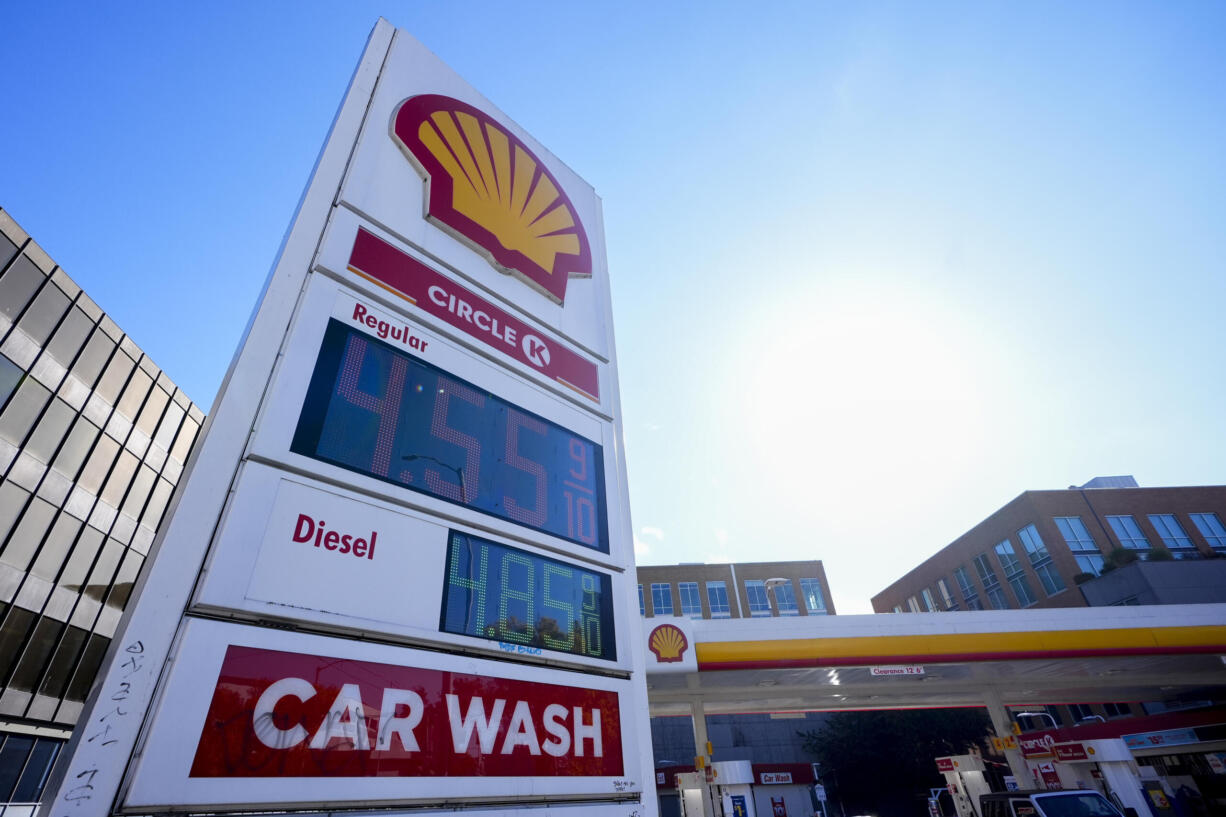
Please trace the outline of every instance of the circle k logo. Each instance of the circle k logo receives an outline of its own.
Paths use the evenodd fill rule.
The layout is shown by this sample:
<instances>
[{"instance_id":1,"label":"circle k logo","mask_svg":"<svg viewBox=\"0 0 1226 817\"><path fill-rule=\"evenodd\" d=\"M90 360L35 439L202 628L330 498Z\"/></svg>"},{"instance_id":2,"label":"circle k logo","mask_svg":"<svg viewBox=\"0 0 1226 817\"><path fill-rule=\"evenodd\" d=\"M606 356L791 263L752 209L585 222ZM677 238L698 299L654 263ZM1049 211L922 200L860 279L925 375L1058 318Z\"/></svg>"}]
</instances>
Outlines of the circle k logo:
<instances>
[{"instance_id":1,"label":"circle k logo","mask_svg":"<svg viewBox=\"0 0 1226 817\"><path fill-rule=\"evenodd\" d=\"M527 334L522 337L521 347L526 357L533 365L543 369L549 366L550 360L550 350L544 341L535 335Z\"/></svg>"}]
</instances>

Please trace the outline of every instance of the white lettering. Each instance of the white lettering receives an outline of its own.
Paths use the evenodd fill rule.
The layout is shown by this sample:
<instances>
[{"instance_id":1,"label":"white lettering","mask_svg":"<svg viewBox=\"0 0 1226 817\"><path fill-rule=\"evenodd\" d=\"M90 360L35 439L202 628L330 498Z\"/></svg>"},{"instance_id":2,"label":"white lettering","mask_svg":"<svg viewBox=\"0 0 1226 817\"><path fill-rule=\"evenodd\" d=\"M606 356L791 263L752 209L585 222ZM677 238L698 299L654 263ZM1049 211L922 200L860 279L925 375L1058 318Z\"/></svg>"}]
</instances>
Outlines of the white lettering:
<instances>
[{"instance_id":1,"label":"white lettering","mask_svg":"<svg viewBox=\"0 0 1226 817\"><path fill-rule=\"evenodd\" d=\"M552 704L545 708L544 717L544 729L553 739L546 741L542 747L547 754L559 758L569 752L571 744L571 738L569 732L564 723L569 713L565 706L558 704Z\"/></svg>"},{"instance_id":2,"label":"white lettering","mask_svg":"<svg viewBox=\"0 0 1226 817\"><path fill-rule=\"evenodd\" d=\"M428 296L435 305L445 308L447 307L447 294L440 286L433 285L428 288Z\"/></svg>"},{"instance_id":3,"label":"white lettering","mask_svg":"<svg viewBox=\"0 0 1226 817\"><path fill-rule=\"evenodd\" d=\"M592 709L592 723L586 726L583 722L583 708L574 706L573 713L573 729L575 756L584 757L584 740L591 740L593 744L593 757L602 757L602 738L600 724L601 713L599 709Z\"/></svg>"},{"instance_id":4,"label":"white lettering","mask_svg":"<svg viewBox=\"0 0 1226 817\"><path fill-rule=\"evenodd\" d=\"M540 755L540 748L529 706L526 701L517 701L501 751L503 755L512 754L515 748L519 746L526 746L532 755Z\"/></svg>"},{"instance_id":5,"label":"white lettering","mask_svg":"<svg viewBox=\"0 0 1226 817\"><path fill-rule=\"evenodd\" d=\"M277 703L284 697L295 697L302 701L310 700L317 692L308 681L300 678L292 677L279 680L272 684L262 693L255 706L253 713L253 725L256 736L267 747L273 749L288 749L302 742L308 734L305 728L299 724L290 729L279 729L274 722L274 711Z\"/></svg>"},{"instance_id":6,"label":"white lettering","mask_svg":"<svg viewBox=\"0 0 1226 817\"><path fill-rule=\"evenodd\" d=\"M392 735L399 735L404 750L410 752L419 751L420 747L413 731L421 722L424 715L424 703L419 694L410 690L387 688L384 692L380 715L379 728L376 744L376 751L391 751ZM408 714L401 716L396 716L399 706L407 706Z\"/></svg>"},{"instance_id":7,"label":"white lettering","mask_svg":"<svg viewBox=\"0 0 1226 817\"><path fill-rule=\"evenodd\" d=\"M486 716L483 699L479 696L474 696L470 701L468 710L461 719L458 695L447 694L446 699L454 749L455 753L467 753L474 731L478 734L480 751L483 755L492 753L505 705L505 699L496 699L489 717Z\"/></svg>"},{"instance_id":8,"label":"white lettering","mask_svg":"<svg viewBox=\"0 0 1226 817\"><path fill-rule=\"evenodd\" d=\"M327 749L334 738L340 738L348 741L350 745L334 747L338 749L352 749L369 750L369 738L358 684L344 684L341 689L316 733L309 744L312 749Z\"/></svg>"}]
</instances>

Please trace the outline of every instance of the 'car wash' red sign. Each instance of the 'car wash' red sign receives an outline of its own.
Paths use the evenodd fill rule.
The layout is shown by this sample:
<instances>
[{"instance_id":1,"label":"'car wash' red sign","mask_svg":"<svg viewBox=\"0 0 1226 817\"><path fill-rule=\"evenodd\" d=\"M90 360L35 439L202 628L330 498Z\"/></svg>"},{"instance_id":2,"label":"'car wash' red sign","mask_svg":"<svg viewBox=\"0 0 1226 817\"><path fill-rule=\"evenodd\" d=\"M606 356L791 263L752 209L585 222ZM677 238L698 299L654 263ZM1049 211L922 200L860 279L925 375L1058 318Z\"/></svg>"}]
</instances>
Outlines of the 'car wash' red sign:
<instances>
[{"instance_id":1,"label":"'car wash' red sign","mask_svg":"<svg viewBox=\"0 0 1226 817\"><path fill-rule=\"evenodd\" d=\"M236 646L228 647L192 766L191 777L536 776L617 776L623 773L619 702L616 692Z\"/></svg>"}]
</instances>

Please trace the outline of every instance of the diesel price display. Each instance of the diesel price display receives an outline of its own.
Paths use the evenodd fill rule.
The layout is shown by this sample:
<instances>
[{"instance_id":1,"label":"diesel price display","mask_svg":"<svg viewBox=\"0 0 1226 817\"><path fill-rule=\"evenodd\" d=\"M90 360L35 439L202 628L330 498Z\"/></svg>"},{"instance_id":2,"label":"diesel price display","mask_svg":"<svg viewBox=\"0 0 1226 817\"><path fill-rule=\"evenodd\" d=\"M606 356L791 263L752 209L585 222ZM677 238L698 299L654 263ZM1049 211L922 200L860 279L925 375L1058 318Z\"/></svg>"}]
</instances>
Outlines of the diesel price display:
<instances>
[{"instance_id":1,"label":"diesel price display","mask_svg":"<svg viewBox=\"0 0 1226 817\"><path fill-rule=\"evenodd\" d=\"M456 531L450 531L440 627L443 631L543 649L615 661L616 653L609 576Z\"/></svg>"},{"instance_id":2,"label":"diesel price display","mask_svg":"<svg viewBox=\"0 0 1226 817\"><path fill-rule=\"evenodd\" d=\"M291 451L486 513L607 553L608 545L601 447L592 442L337 320L329 321L291 446Z\"/></svg>"}]
</instances>

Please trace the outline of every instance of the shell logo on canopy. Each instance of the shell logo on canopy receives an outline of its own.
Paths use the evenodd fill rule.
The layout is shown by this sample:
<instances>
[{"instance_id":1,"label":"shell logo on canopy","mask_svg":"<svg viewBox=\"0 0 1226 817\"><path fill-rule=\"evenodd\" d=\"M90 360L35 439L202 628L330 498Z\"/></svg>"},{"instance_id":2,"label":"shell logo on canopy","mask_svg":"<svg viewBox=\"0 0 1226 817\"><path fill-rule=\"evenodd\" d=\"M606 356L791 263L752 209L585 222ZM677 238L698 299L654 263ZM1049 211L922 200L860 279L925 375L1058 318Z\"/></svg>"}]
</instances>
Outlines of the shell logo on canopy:
<instances>
[{"instance_id":1,"label":"shell logo on canopy","mask_svg":"<svg viewBox=\"0 0 1226 817\"><path fill-rule=\"evenodd\" d=\"M663 663L681 662L685 651L688 647L688 641L681 629L672 624L663 624L655 628L651 633L648 640L649 649L655 654L658 662Z\"/></svg>"},{"instance_id":2,"label":"shell logo on canopy","mask_svg":"<svg viewBox=\"0 0 1226 817\"><path fill-rule=\"evenodd\" d=\"M446 96L425 93L403 101L394 115L391 134L426 181L425 216L483 254L496 269L514 275L560 304L564 301L568 278L592 275L592 258L588 239L575 207L554 176L526 144L489 115L471 105Z\"/></svg>"}]
</instances>

